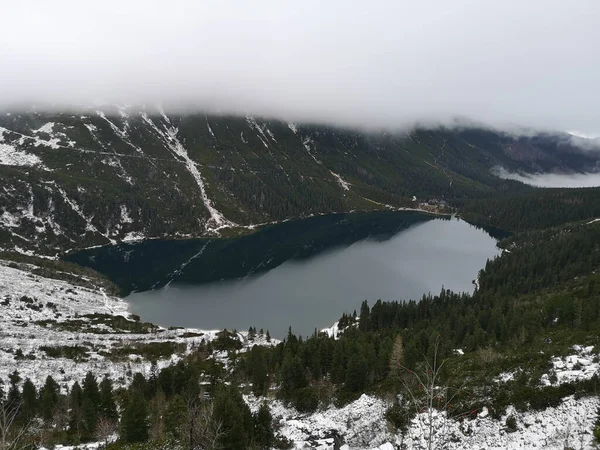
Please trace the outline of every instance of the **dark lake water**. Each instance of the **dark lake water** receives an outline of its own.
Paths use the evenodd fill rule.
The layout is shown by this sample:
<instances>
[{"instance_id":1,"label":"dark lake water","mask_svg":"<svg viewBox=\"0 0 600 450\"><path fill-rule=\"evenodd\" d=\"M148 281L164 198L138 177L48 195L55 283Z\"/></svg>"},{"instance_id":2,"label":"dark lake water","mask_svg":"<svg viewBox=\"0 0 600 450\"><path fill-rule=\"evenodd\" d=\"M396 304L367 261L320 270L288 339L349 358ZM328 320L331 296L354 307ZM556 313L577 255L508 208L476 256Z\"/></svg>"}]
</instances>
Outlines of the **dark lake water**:
<instances>
[{"instance_id":1,"label":"dark lake water","mask_svg":"<svg viewBox=\"0 0 600 450\"><path fill-rule=\"evenodd\" d=\"M208 329L231 329L246 330L251 326L268 329L274 337L283 337L289 326L302 336L331 325L344 313L358 310L362 301L418 299L427 292L438 293L442 287L456 291L474 291L473 281L488 259L499 253L495 240L486 232L458 219L442 219L417 213L375 213L356 217L352 215L312 219L275 227L252 236L227 240L211 240L151 242L106 250L98 249L72 258L107 273L125 289L148 290L151 281L160 288L133 293L125 297L132 311L144 320L167 326L181 326Z\"/></svg>"}]
</instances>

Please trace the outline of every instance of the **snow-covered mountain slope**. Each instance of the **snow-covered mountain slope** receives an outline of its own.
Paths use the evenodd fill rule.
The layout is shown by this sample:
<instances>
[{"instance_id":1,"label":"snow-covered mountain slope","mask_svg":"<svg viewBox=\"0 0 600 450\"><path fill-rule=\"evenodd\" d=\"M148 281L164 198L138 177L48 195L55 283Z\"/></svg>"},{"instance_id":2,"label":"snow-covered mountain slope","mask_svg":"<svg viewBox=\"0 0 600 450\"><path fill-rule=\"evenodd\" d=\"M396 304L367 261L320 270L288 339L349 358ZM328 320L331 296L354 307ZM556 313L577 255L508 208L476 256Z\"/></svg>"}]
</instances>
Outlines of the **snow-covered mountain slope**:
<instances>
[{"instance_id":1,"label":"snow-covered mountain slope","mask_svg":"<svg viewBox=\"0 0 600 450\"><path fill-rule=\"evenodd\" d=\"M296 448L310 448L333 449L336 439L345 442L352 448L362 449L375 447L395 438L388 428L384 415L389 405L384 401L378 398L364 394L357 400L341 408L331 406L327 409L313 414L302 414L291 408L286 407L279 400L272 400L268 401L273 418L278 426L280 435L293 442ZM262 400L247 395L246 400L253 411L258 409Z\"/></svg>"},{"instance_id":2,"label":"snow-covered mountain slope","mask_svg":"<svg viewBox=\"0 0 600 450\"><path fill-rule=\"evenodd\" d=\"M301 125L252 117L234 117L202 114L172 115L157 109L144 111L117 107L73 113L0 113L0 247L51 255L69 249L151 237L205 236L240 231L255 225L323 213L414 205L413 200L472 197L511 183L495 177L488 171L498 164L510 170L556 170L581 171L596 167L598 157L562 143L559 137L516 139L484 130L418 130L408 133L364 132L321 126Z\"/></svg>"},{"instance_id":3,"label":"snow-covered mountain slope","mask_svg":"<svg viewBox=\"0 0 600 450\"><path fill-rule=\"evenodd\" d=\"M191 329L166 329L149 324L138 323L127 311L127 304L121 299L106 294L102 288L85 287L60 280L47 278L31 273L35 265L17 265L0 259L0 379L7 380L10 373L17 370L23 379L29 378L37 385L43 384L47 375L52 375L65 391L75 380L81 380L89 370L99 377L109 375L118 385L126 386L137 372L148 374L151 368L151 359L157 358L158 369L172 364L202 345L218 338L220 330L206 331ZM251 338L245 331L234 335L242 344L242 352L254 345L275 345L277 340L268 341L261 335ZM215 349L213 357L227 365L227 354Z\"/></svg>"},{"instance_id":4,"label":"snow-covered mountain slope","mask_svg":"<svg viewBox=\"0 0 600 450\"><path fill-rule=\"evenodd\" d=\"M519 450L536 449L561 450L565 448L584 449L592 448L593 437L591 433L600 403L600 399L593 397L575 399L571 396L564 399L559 406L541 411L519 412L510 406L499 420L492 418L485 407L472 418L459 421L437 413L433 415L432 448L451 450ZM386 423L385 412L390 405L381 399L363 394L359 399L341 408L332 407L313 414L301 414L291 408L287 408L278 401L267 400L281 436L290 440L296 449L310 449L333 450L340 441L345 444L340 448L349 450L390 449L428 449L429 417L426 411L413 419L405 432L392 430ZM255 411L263 400L248 396L246 400ZM507 417L515 418L514 429L507 426Z\"/></svg>"},{"instance_id":5,"label":"snow-covered mountain slope","mask_svg":"<svg viewBox=\"0 0 600 450\"><path fill-rule=\"evenodd\" d=\"M590 447L593 441L592 431L600 401L596 396L576 399L571 396L564 399L558 407L550 407L542 411L518 412L513 407L509 407L499 421L489 416L485 407L474 420L458 421L446 418L441 414L434 417L434 427L433 440L435 447L454 450L463 449L515 450L536 449L561 450L568 448L585 449ZM427 413L422 413L412 420L410 428L406 434L397 436L396 443L404 445L408 448L426 448L428 432L428 422ZM516 426L513 430L507 425L508 417L514 417Z\"/></svg>"}]
</instances>

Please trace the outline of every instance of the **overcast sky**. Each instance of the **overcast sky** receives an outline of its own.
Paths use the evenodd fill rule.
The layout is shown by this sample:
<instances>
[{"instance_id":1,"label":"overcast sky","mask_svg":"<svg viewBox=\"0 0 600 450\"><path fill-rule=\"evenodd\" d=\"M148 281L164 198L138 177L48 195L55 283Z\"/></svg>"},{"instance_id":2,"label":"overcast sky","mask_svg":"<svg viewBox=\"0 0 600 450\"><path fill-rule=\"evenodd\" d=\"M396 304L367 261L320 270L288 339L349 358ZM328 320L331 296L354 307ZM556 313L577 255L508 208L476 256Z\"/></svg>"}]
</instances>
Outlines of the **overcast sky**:
<instances>
[{"instance_id":1,"label":"overcast sky","mask_svg":"<svg viewBox=\"0 0 600 450\"><path fill-rule=\"evenodd\" d=\"M0 0L0 107L19 104L143 103L234 112L247 112L296 120L325 120L344 124L398 127L420 122L449 123L459 117L502 127L516 125L546 129L575 130L585 135L600 135L600 0L409 0L301 0L236 0L105 0L92 2L77 0Z\"/></svg>"}]
</instances>

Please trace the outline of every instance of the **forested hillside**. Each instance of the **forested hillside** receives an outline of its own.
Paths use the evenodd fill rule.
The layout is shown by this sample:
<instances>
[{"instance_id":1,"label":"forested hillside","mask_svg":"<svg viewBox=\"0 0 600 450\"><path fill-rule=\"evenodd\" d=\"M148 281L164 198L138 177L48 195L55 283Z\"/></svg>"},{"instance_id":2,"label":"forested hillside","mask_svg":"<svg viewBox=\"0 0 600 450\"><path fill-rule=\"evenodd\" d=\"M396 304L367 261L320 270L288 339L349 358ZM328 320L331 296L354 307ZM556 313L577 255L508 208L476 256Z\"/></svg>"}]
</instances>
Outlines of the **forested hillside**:
<instances>
[{"instance_id":1,"label":"forested hillside","mask_svg":"<svg viewBox=\"0 0 600 450\"><path fill-rule=\"evenodd\" d=\"M341 402L366 390L399 389L396 368L392 363L394 348L399 351L396 363L408 370L417 370L427 359L431 363L435 350L440 361L447 359L459 365L448 367L443 375L462 382L467 370L471 377L469 394L463 399L465 411L484 401L500 411L507 401L524 405L537 397L541 408L578 389L588 392L596 392L598 380L579 386L549 387L547 393L536 388L547 360L544 355L565 349L572 344L598 345L600 333L600 277L596 272L600 264L600 223L573 225L532 233L505 241L507 250L503 256L489 262L479 275L478 288L474 295L460 294L444 291L434 296L429 295L415 301L363 303L362 308L353 315L342 317L338 325L344 332L338 340L322 335L316 335L305 341L290 334L284 343L272 350L256 349L263 353L264 367L258 370L250 364L246 376L264 370L283 383L280 394L300 408L310 407L303 403L312 398L314 408L323 400L324 392ZM513 386L497 386L498 392L483 389L486 382L503 371L521 366L525 377ZM333 390L321 391L316 380L332 383ZM454 348L471 355L465 368L465 358L456 353ZM484 352L490 353L494 363L486 366ZM479 393L475 380L480 380L483 384ZM488 395L510 396L491 400ZM304 372L303 378L291 375ZM303 389L312 389L310 396Z\"/></svg>"},{"instance_id":2,"label":"forested hillside","mask_svg":"<svg viewBox=\"0 0 600 450\"><path fill-rule=\"evenodd\" d=\"M456 449L477 432L469 424L488 415L501 423L502 437L535 425L518 423L518 415L559 407L567 396L593 405L598 393L598 351L600 331L600 193L599 189L538 189L495 177L489 169L588 171L597 168L597 157L570 146L564 135L516 138L485 130L416 130L409 133L361 132L325 126L199 114L179 115L118 109L77 114L8 114L0 116L0 246L6 274L20 273L21 289L38 290L38 296L61 296L60 313L54 299L43 303L24 294L2 297L10 329L33 340L28 321L35 320L36 331L63 338L65 345L10 349L1 355L15 367L54 366L57 361L119 367L118 377L101 379L95 373L57 385L57 373L14 372L6 379L1 411L11 433L26 430L12 441L45 446L101 441L114 448L286 448L294 432L284 428L314 416L315 411L335 411L373 401L381 411L373 420L381 436L417 439L424 422L432 432L454 422L454 434L438 433L437 441ZM366 211L400 208L453 213L497 232L503 253L480 270L474 294L459 294L446 290L406 302L365 301L357 312L343 313L335 327L303 339L291 330L283 342L272 342L268 332L250 327L247 333L165 329L114 313L124 306L105 294L117 288L93 272L62 262L22 256L24 252L51 256L87 246L117 244L109 249L90 249L70 259L93 267L119 285L121 293L163 285L175 279L211 281L265 271L290 258L303 258L338 245L348 245L375 233L382 239L429 217L416 211L397 218L380 212L376 222ZM77 315L88 296L103 313ZM196 256L205 251L220 258L218 263L206 268ZM324 437L337 446L349 439L328 428ZM49 283L46 278L61 279L80 286L84 291ZM276 408L294 416L286 423L271 416ZM135 245L129 242L146 238L199 238L176 241L147 240ZM104 334L114 339L110 345L91 343ZM591 442L592 427L587 425L581 442ZM148 373L142 373L146 358L154 360ZM444 426L433 427L433 414ZM38 386L29 377L47 380ZM140 343L155 336L163 341ZM75 339L86 339L79 345L69 345ZM265 229L248 236L259 225Z\"/></svg>"},{"instance_id":3,"label":"forested hillside","mask_svg":"<svg viewBox=\"0 0 600 450\"><path fill-rule=\"evenodd\" d=\"M14 372L8 381L7 403L23 402L14 423L23 424L36 417L40 422L44 444L106 440L118 429L120 439L110 448L188 448L197 444L209 448L288 448L289 444L274 422L271 411L275 404L287 405L304 416L326 408L349 406L365 393L376 398L391 399L381 427L409 441L421 432L415 423L427 424L427 410L442 414L439 424L426 439L461 449L461 441L477 434L476 428L450 435L442 431L455 421L475 427L482 414L489 414L508 434L520 431L517 416L558 407L570 395L582 402L597 397L599 386L597 353L600 333L600 222L581 222L517 234L501 242L504 253L480 271L475 294L457 294L447 290L407 302L364 302L358 312L343 314L333 330L303 339L290 331L284 341L271 347L257 344L265 339L264 330L248 329L248 339L258 343L244 352L236 334L224 330L216 340L202 344L180 362L160 370L155 366L146 376L136 373L128 389L114 389L112 379L99 380L91 373L65 393L60 391L50 373L44 386L37 387ZM585 442L591 443L593 428L574 430ZM331 435L341 443L347 437Z\"/></svg>"},{"instance_id":4,"label":"forested hillside","mask_svg":"<svg viewBox=\"0 0 600 450\"><path fill-rule=\"evenodd\" d=\"M590 221L600 217L600 188L582 188L574 189L570 188L556 189L542 188L520 193L508 194L500 194L489 199L460 200L456 202L463 218L472 223L490 226L512 232L518 232L536 229L542 229L570 222L586 220Z\"/></svg>"},{"instance_id":5,"label":"forested hillside","mask_svg":"<svg viewBox=\"0 0 600 450\"><path fill-rule=\"evenodd\" d=\"M510 170L553 170L582 171L594 169L597 158L570 145L568 139L561 135L518 139L495 132L479 130L415 130L410 132L358 131L319 125L303 125L251 117L235 117L200 114L176 115L153 110L147 112L117 108L77 113L7 113L0 115L0 174L3 184L0 194L0 245L7 249L16 247L52 255L63 250L149 237L213 236L244 232L255 225L325 213L409 207L418 208L435 198L433 208L470 199L486 199L501 193L532 190L518 182L501 180L490 173L491 168L499 165Z\"/></svg>"}]
</instances>

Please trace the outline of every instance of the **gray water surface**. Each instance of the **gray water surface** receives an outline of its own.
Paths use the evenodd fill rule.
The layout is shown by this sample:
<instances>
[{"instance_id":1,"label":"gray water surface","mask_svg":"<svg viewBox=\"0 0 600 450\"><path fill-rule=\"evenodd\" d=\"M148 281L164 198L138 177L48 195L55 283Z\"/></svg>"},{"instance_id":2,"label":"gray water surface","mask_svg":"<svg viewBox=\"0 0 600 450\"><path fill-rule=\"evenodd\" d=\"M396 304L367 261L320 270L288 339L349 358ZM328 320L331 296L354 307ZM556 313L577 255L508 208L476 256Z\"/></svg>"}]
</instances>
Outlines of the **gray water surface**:
<instances>
[{"instance_id":1,"label":"gray water surface","mask_svg":"<svg viewBox=\"0 0 600 450\"><path fill-rule=\"evenodd\" d=\"M385 241L364 240L342 249L331 250L304 261L288 261L266 273L241 280L229 280L200 285L172 284L162 289L131 294L125 299L133 312L140 315L143 320L166 326L180 326L207 329L230 329L246 330L251 326L270 330L272 336L282 338L290 325L296 334L307 335L318 329L330 326L345 312L350 313L359 309L362 301L367 299L371 305L378 299L390 301L396 300L419 299L425 292L438 293L442 287L455 291L472 292L474 288L473 281L488 259L500 253L495 240L485 232L457 219L447 220L432 220L412 227Z\"/></svg>"}]
</instances>

